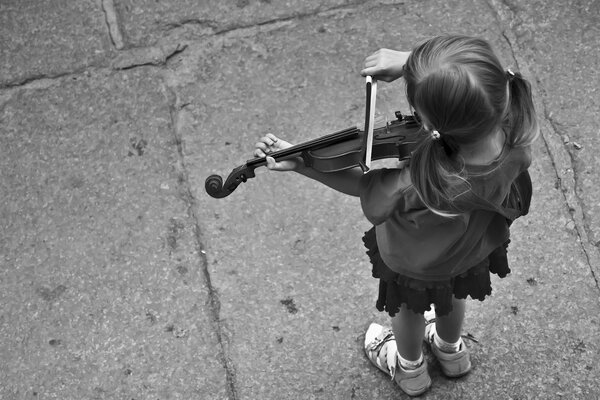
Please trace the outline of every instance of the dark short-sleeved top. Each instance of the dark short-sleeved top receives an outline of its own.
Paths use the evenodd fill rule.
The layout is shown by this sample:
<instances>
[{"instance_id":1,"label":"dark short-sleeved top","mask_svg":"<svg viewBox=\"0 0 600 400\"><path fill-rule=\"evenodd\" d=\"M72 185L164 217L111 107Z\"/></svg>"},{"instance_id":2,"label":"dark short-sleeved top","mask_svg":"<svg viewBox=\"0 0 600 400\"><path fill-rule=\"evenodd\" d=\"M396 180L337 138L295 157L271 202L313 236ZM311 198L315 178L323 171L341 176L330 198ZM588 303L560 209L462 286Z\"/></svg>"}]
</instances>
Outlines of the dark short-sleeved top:
<instances>
[{"instance_id":1,"label":"dark short-sleeved top","mask_svg":"<svg viewBox=\"0 0 600 400\"><path fill-rule=\"evenodd\" d=\"M497 159L488 165L483 166L465 165L470 191L457 200L464 211L453 217L441 216L428 209L420 199L410 179L410 166L400 169L383 169L371 170L362 177L360 183L360 196L362 209L368 220L375 225L378 248L383 261L394 271L412 278L424 280L441 280L458 275L484 260L496 248L508 240L509 231L505 216L495 211L494 207L500 207L510 190L511 185L518 175L529 167L531 160L530 146L511 147L507 145ZM483 199L483 207L481 201L471 202L472 198Z\"/></svg>"}]
</instances>

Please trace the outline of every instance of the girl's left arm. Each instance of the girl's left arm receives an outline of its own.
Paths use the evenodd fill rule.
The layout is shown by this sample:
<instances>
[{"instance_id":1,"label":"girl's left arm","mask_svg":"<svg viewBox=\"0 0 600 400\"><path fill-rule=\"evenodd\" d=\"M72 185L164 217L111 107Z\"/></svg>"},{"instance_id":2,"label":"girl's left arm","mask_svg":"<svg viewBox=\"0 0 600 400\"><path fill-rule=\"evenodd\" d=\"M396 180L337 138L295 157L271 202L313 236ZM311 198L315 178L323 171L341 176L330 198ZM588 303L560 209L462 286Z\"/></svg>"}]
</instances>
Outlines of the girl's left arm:
<instances>
[{"instance_id":1,"label":"girl's left arm","mask_svg":"<svg viewBox=\"0 0 600 400\"><path fill-rule=\"evenodd\" d=\"M358 167L341 171L324 173L304 166L302 162L302 166L295 171L300 174L320 182L329 187L342 193L352 196L359 197L359 182L363 174L362 170Z\"/></svg>"},{"instance_id":2,"label":"girl's left arm","mask_svg":"<svg viewBox=\"0 0 600 400\"><path fill-rule=\"evenodd\" d=\"M416 193L413 189L410 179L410 175L408 167L401 169L394 168L390 169L384 168L370 171L363 176L360 181L361 187L360 194L361 206L364 214L369 221L375 225L378 225L385 221L393 213L399 211L406 211L411 199L415 200Z\"/></svg>"},{"instance_id":3,"label":"girl's left arm","mask_svg":"<svg viewBox=\"0 0 600 400\"><path fill-rule=\"evenodd\" d=\"M266 157L267 165L267 169L278 171L294 171L302 175L322 183L331 188L345 194L358 197L359 195L359 181L363 174L362 170L358 167L341 171L324 173L305 166L304 162L301 157L279 161L277 161L268 154L293 146L290 143L278 138L274 135L269 133L256 143L254 154L257 157Z\"/></svg>"}]
</instances>

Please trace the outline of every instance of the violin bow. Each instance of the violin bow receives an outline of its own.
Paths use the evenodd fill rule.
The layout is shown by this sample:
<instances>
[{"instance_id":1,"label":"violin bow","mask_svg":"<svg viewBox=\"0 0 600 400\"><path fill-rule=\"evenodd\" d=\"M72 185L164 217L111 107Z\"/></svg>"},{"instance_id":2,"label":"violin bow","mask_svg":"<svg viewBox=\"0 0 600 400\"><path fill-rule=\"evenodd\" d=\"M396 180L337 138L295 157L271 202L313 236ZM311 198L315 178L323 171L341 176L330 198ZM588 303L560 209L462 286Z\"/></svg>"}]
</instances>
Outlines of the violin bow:
<instances>
[{"instance_id":1,"label":"violin bow","mask_svg":"<svg viewBox=\"0 0 600 400\"><path fill-rule=\"evenodd\" d=\"M365 121L365 128L364 126L365 137L363 145L360 166L364 173L369 171L371 165L373 138L374 122L377 87L377 80L370 76L366 76L366 98Z\"/></svg>"}]
</instances>

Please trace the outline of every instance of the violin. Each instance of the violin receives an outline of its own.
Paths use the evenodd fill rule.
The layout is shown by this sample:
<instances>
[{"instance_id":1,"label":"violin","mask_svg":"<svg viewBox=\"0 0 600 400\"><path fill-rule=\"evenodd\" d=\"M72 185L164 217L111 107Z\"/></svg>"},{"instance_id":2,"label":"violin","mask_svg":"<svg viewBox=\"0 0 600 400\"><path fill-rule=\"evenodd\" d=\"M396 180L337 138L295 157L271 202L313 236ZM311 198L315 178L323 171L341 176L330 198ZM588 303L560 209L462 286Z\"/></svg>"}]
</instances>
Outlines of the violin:
<instances>
[{"instance_id":1,"label":"violin","mask_svg":"<svg viewBox=\"0 0 600 400\"><path fill-rule=\"evenodd\" d=\"M345 129L269 154L276 160L283 160L302 156L305 165L321 172L330 173L360 166L365 171L369 169L364 164L365 142L366 133L356 127ZM377 160L395 158L402 160L409 158L412 152L421 141L424 133L420 123L412 116L404 116L399 112L395 112L396 119L378 128L373 128L373 133L370 160ZM266 159L261 157L252 159L233 169L225 181L218 175L210 175L205 182L205 191L214 198L223 198L229 195L242 183L255 176L255 168L266 165Z\"/></svg>"}]
</instances>

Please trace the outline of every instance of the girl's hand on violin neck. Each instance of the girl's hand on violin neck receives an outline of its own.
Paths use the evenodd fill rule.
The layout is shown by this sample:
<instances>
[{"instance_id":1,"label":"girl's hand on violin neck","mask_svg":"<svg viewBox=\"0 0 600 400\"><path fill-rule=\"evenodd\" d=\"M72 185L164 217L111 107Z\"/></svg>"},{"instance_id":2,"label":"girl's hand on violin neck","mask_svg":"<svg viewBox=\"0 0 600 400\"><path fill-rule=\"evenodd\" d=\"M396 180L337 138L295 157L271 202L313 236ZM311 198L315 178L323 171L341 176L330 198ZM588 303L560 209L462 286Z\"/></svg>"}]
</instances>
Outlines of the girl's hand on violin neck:
<instances>
[{"instance_id":1,"label":"girl's hand on violin neck","mask_svg":"<svg viewBox=\"0 0 600 400\"><path fill-rule=\"evenodd\" d=\"M382 48L367 57L364 62L364 68L361 72L361 76L372 76L377 79L387 82L390 82L402 76L403 68L411 52L406 52L393 50Z\"/></svg>"},{"instance_id":2,"label":"girl's hand on violin neck","mask_svg":"<svg viewBox=\"0 0 600 400\"><path fill-rule=\"evenodd\" d=\"M301 158L296 158L277 161L269 155L277 151L283 150L292 146L289 142L283 140L270 133L268 133L255 144L254 156L262 158L266 156L267 168L271 170L282 171L289 171L298 170L302 164Z\"/></svg>"}]
</instances>

